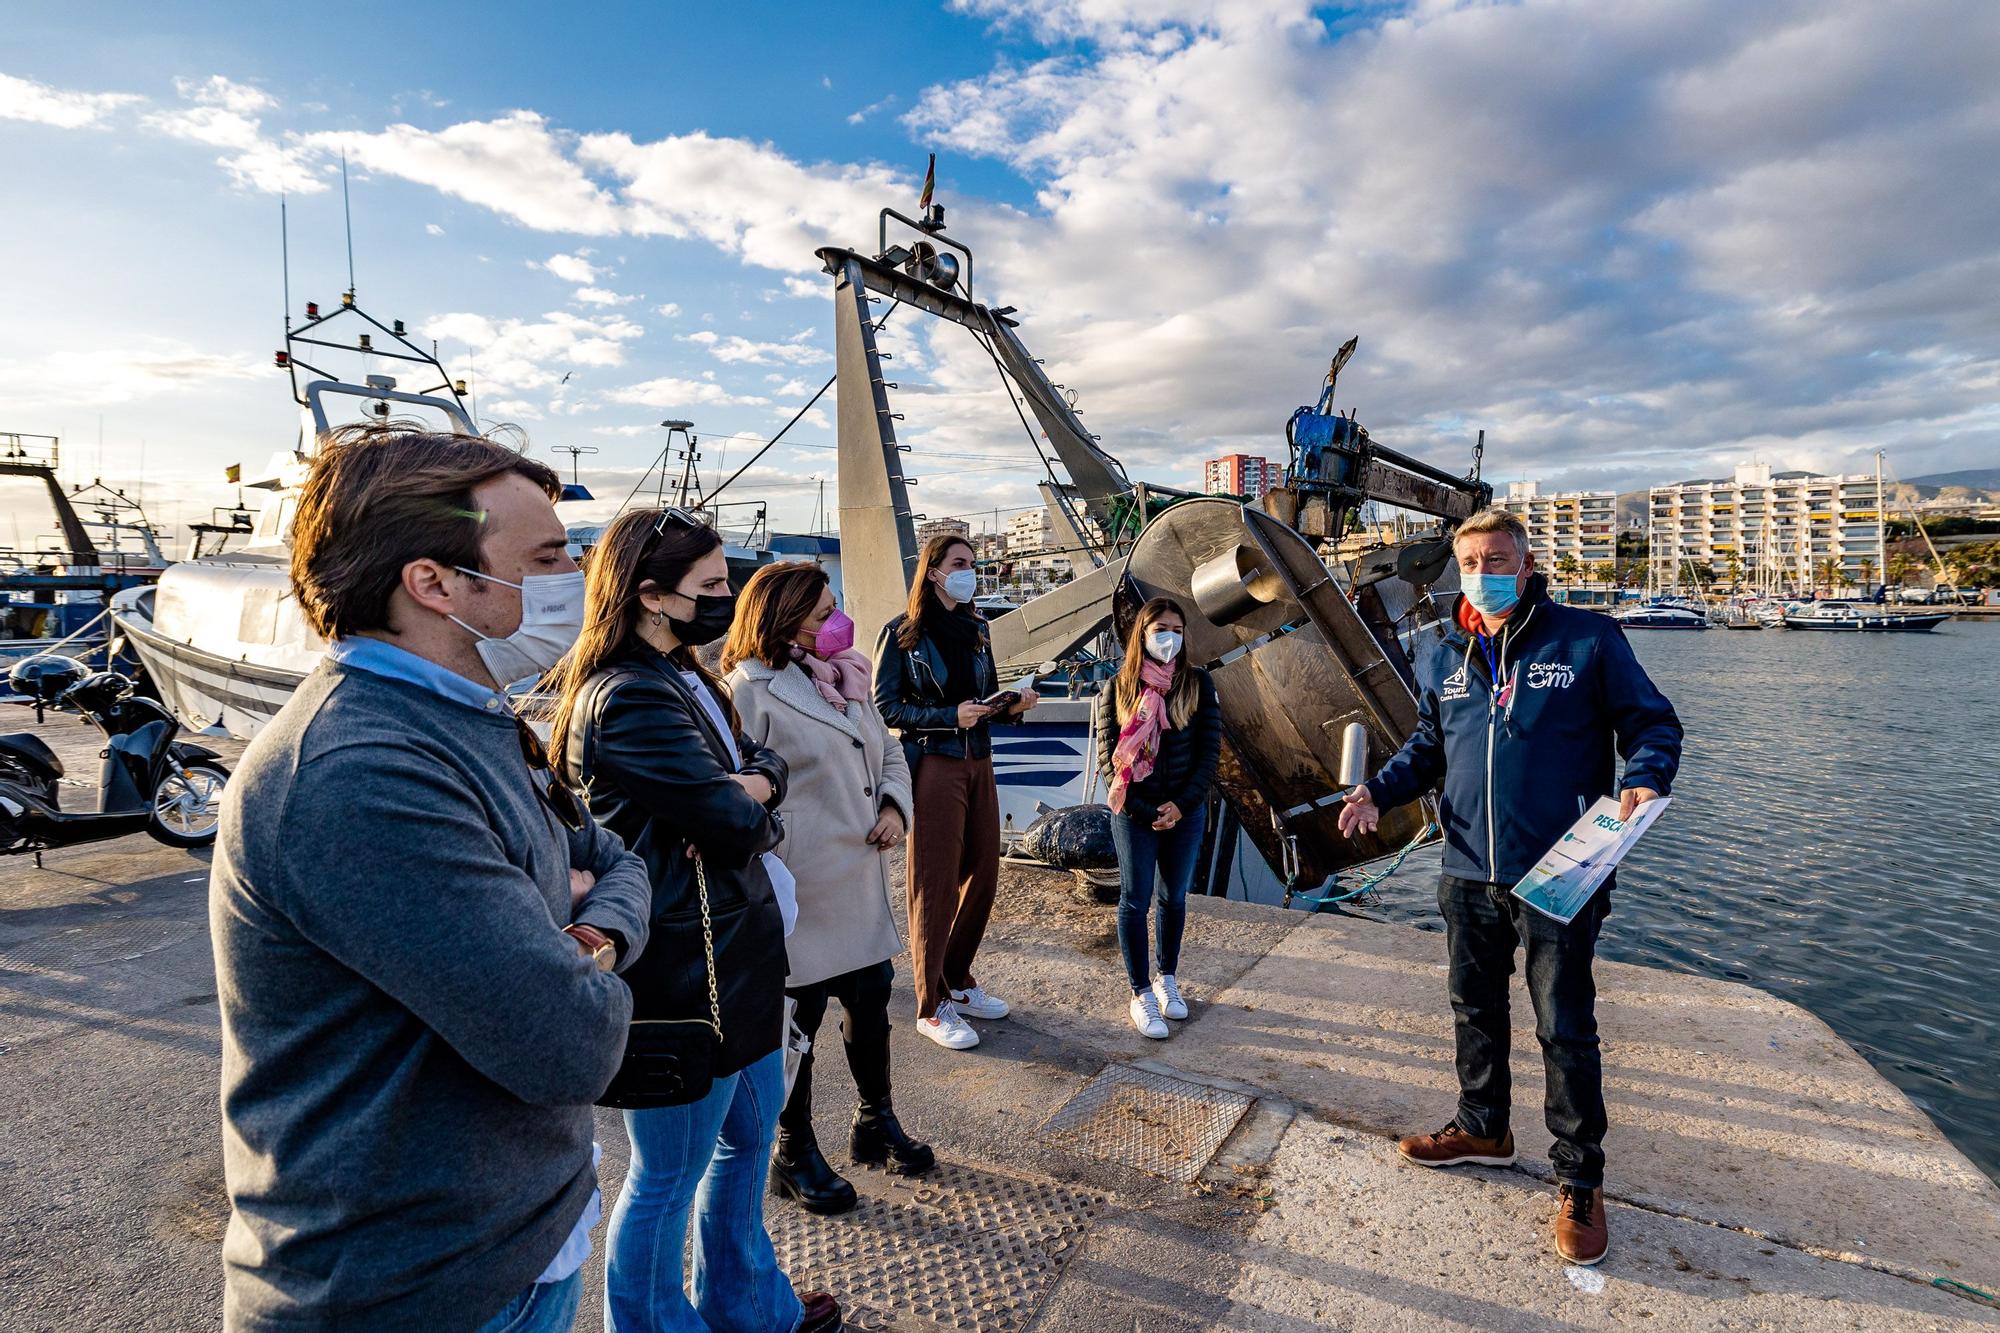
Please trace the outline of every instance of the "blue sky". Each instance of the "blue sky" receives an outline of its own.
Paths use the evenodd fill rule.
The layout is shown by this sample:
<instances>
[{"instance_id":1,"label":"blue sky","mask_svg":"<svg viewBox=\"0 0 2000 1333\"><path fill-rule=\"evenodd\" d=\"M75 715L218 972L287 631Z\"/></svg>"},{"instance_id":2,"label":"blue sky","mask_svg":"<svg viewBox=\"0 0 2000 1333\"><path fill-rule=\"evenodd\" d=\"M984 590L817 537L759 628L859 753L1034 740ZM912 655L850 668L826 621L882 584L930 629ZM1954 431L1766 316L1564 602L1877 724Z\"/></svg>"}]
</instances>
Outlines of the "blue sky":
<instances>
[{"instance_id":1,"label":"blue sky","mask_svg":"<svg viewBox=\"0 0 2000 1333\"><path fill-rule=\"evenodd\" d=\"M1783 466L1859 467L1879 443L1905 476L1998 460L1995 286L2000 103L1980 53L2000 49L2000 5L1393 3L1337 12L1274 0L963 0L879 5L349 5L334 9L14 4L0 61L0 168L14 187L0 221L0 429L64 433L74 475L106 474L136 480L140 447L156 516L188 518L225 498L218 471L289 446L296 420L270 357L280 322L277 193L291 190L292 304L335 301L345 281L337 154L350 154L361 301L438 337L455 370L478 369L482 417L520 422L536 447L591 445L593 487L620 495L657 450L661 417L688 416L711 436L714 465L773 431L830 372L831 320L812 246L871 242L875 207L910 204L929 150L957 233L978 250L985 291L1024 310L1024 335L1135 475L1184 484L1217 451L1282 452L1281 424L1349 333L1363 341L1342 393L1384 441L1459 467L1476 428L1489 430L1488 476L1621 488L1716 472L1753 455ZM960 513L1032 500L1028 447L975 347L912 319L891 329L923 510ZM751 477L783 526L803 524L832 465L828 424L812 419Z\"/></svg>"}]
</instances>

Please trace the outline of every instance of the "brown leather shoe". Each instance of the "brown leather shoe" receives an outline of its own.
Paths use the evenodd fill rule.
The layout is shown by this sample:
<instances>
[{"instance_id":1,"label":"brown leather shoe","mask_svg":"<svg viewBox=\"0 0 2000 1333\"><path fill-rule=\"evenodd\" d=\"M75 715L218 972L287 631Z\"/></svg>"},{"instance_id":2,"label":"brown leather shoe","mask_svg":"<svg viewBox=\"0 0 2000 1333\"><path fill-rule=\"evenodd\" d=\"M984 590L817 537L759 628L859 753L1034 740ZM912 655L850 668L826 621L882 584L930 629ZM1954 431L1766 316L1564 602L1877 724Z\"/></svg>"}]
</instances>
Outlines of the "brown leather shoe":
<instances>
[{"instance_id":1,"label":"brown leather shoe","mask_svg":"<svg viewBox=\"0 0 2000 1333\"><path fill-rule=\"evenodd\" d=\"M1449 1124L1435 1133L1409 1135L1398 1142L1397 1151L1406 1160L1423 1167L1446 1167L1468 1164L1495 1166L1512 1165L1516 1159L1515 1145L1511 1130L1496 1139L1469 1135L1454 1124Z\"/></svg>"},{"instance_id":2,"label":"brown leather shoe","mask_svg":"<svg viewBox=\"0 0 2000 1333\"><path fill-rule=\"evenodd\" d=\"M814 1291L801 1294L802 1316L797 1333L836 1333L843 1328L840 1306L833 1296L823 1291Z\"/></svg>"},{"instance_id":3,"label":"brown leather shoe","mask_svg":"<svg viewBox=\"0 0 2000 1333\"><path fill-rule=\"evenodd\" d=\"M1608 1249L1608 1230L1601 1188L1587 1190L1568 1185L1560 1185L1558 1195L1559 1208L1555 1221L1555 1240L1557 1253L1568 1263L1586 1266L1595 1265L1603 1259Z\"/></svg>"}]
</instances>

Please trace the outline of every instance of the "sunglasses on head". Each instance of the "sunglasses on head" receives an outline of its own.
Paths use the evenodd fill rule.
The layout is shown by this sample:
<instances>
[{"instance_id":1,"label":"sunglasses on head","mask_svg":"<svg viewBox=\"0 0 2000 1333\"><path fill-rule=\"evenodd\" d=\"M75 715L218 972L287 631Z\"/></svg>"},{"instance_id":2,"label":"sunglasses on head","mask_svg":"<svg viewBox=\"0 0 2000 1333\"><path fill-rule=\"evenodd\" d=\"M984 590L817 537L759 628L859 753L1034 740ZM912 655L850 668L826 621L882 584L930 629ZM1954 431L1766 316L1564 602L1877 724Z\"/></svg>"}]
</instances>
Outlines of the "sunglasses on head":
<instances>
[{"instance_id":1,"label":"sunglasses on head","mask_svg":"<svg viewBox=\"0 0 2000 1333\"><path fill-rule=\"evenodd\" d=\"M696 514L677 506L664 506L661 511L652 531L652 537L656 539L664 533L668 521L676 522L689 529L697 529L707 526Z\"/></svg>"},{"instance_id":2,"label":"sunglasses on head","mask_svg":"<svg viewBox=\"0 0 2000 1333\"><path fill-rule=\"evenodd\" d=\"M550 759L544 746L529 724L517 715L515 720L522 756L537 779L536 790L545 807L566 827L573 831L580 831L586 826L587 816L575 793L555 778L552 772ZM545 784L539 780L544 776L548 777Z\"/></svg>"}]
</instances>

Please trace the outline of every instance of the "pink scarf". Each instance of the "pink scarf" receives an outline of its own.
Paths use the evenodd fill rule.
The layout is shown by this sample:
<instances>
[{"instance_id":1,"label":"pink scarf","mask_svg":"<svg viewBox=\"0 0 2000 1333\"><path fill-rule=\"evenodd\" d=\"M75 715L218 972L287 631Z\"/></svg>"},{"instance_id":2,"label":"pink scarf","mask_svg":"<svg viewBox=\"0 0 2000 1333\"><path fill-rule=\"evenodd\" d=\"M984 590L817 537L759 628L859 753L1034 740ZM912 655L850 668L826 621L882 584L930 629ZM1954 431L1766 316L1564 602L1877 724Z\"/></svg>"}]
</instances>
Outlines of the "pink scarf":
<instances>
[{"instance_id":1,"label":"pink scarf","mask_svg":"<svg viewBox=\"0 0 2000 1333\"><path fill-rule=\"evenodd\" d=\"M871 663L865 655L852 648L843 650L826 659L798 645L792 645L791 658L806 669L820 695L837 710L844 714L850 701L858 702L868 697L871 683Z\"/></svg>"},{"instance_id":2,"label":"pink scarf","mask_svg":"<svg viewBox=\"0 0 2000 1333\"><path fill-rule=\"evenodd\" d=\"M1128 787L1147 778L1154 769L1167 710L1165 691L1173 684L1174 670L1172 664L1162 664L1148 658L1141 666L1141 690L1129 720L1122 729L1112 757L1114 776L1106 799L1111 811L1123 812Z\"/></svg>"}]
</instances>

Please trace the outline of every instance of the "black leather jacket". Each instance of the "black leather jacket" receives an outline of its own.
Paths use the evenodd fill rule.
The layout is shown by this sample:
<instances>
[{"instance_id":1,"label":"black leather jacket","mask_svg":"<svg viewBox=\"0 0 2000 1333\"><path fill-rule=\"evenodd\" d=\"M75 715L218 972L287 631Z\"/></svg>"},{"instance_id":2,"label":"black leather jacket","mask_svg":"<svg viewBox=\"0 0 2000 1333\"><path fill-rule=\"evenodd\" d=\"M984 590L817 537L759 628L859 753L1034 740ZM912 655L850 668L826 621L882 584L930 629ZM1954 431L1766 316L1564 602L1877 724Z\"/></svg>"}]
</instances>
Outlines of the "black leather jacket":
<instances>
[{"instance_id":1,"label":"black leather jacket","mask_svg":"<svg viewBox=\"0 0 2000 1333\"><path fill-rule=\"evenodd\" d=\"M1004 714L964 730L957 725L957 705L945 701L943 682L948 674L943 655L928 635L921 637L915 649L903 649L896 638L908 615L898 615L883 628L875 650L873 696L880 715L903 743L913 780L922 754L975 759L991 757L991 724L1018 722L1018 715ZM977 676L972 699L988 697L998 689L997 674L989 646L984 644L975 656Z\"/></svg>"},{"instance_id":2,"label":"black leather jacket","mask_svg":"<svg viewBox=\"0 0 2000 1333\"><path fill-rule=\"evenodd\" d=\"M775 787L770 808L758 805L735 780L726 743L673 664L644 646L620 657L586 684L571 719L564 779L583 794L592 814L645 862L652 884L651 941L624 977L634 993L634 1018L706 1018L709 1008L699 900L689 846L698 848L707 877L723 1040L714 1072L718 1078L739 1071L779 1047L786 961L781 913L759 855L776 847L783 833L774 809L783 799L788 769L780 756L736 737L744 772L761 774Z\"/></svg>"}]
</instances>

